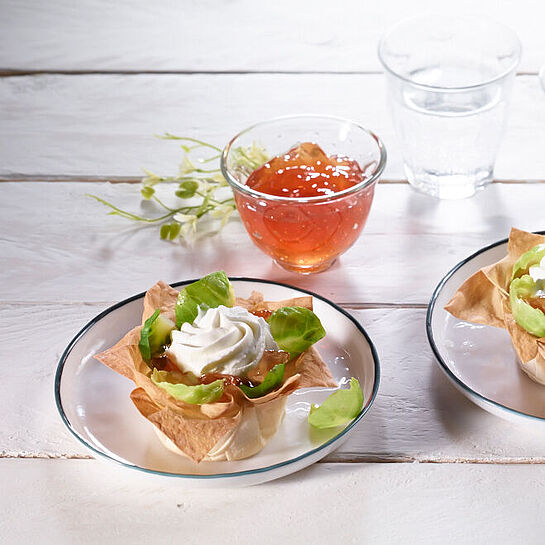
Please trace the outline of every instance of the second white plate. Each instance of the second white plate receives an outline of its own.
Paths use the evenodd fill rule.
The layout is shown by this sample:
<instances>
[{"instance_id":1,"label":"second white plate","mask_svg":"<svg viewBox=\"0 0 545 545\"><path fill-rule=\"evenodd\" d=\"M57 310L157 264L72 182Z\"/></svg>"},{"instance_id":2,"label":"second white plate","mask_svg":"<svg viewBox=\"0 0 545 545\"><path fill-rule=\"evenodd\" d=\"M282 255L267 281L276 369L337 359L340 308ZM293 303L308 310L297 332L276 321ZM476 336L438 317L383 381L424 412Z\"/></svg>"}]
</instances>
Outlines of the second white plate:
<instances>
[{"instance_id":1,"label":"second white plate","mask_svg":"<svg viewBox=\"0 0 545 545\"><path fill-rule=\"evenodd\" d=\"M481 268L499 261L507 254L507 240L503 240L479 250L460 263L447 274L437 287L429 304L426 323L429 342L440 366L452 383L467 397L479 406L492 413L512 421L523 422L545 429L545 387L531 380L519 367L516 354L506 330L462 321L449 314L444 307L464 281Z\"/></svg>"}]
</instances>

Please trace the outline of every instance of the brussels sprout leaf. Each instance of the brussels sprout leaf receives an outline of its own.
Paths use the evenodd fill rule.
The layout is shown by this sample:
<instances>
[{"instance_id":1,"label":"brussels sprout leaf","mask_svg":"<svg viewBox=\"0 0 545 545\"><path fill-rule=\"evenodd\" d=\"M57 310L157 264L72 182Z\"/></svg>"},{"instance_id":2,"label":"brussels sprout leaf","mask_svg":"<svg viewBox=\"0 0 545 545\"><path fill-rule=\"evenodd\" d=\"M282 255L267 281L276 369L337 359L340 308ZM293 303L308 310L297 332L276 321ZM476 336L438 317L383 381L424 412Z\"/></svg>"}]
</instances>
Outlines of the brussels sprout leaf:
<instances>
[{"instance_id":1,"label":"brussels sprout leaf","mask_svg":"<svg viewBox=\"0 0 545 545\"><path fill-rule=\"evenodd\" d=\"M283 375L284 377L285 364L277 364L268 372L263 381L263 382L258 385L251 387L243 384L239 385L241 389L247 397L251 399L261 397L269 393L278 387L282 383Z\"/></svg>"},{"instance_id":2,"label":"brussels sprout leaf","mask_svg":"<svg viewBox=\"0 0 545 545\"><path fill-rule=\"evenodd\" d=\"M340 389L332 393L320 406L312 405L308 418L309 424L314 427L321 429L337 427L341 425L345 424L357 416L362 409L364 400L362 391L359 383L357 379L351 377L349 389Z\"/></svg>"}]
</instances>

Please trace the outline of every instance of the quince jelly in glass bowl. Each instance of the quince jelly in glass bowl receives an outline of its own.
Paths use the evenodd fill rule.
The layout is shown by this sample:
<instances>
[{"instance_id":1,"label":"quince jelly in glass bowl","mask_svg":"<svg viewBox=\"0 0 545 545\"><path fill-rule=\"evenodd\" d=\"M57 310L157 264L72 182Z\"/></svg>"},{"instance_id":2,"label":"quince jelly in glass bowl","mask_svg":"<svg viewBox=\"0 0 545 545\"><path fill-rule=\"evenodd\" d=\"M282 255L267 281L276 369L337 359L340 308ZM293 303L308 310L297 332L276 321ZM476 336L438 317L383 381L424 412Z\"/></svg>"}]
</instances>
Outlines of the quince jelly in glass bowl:
<instances>
[{"instance_id":1,"label":"quince jelly in glass bowl","mask_svg":"<svg viewBox=\"0 0 545 545\"><path fill-rule=\"evenodd\" d=\"M386 152L380 139L371 132L350 121L331 117L303 115L275 119L257 124L241 132L230 141L223 151L221 163L223 174L233 189L236 205L245 228L255 244L285 269L306 274L325 270L356 241L366 222L373 199L375 186L385 166Z\"/></svg>"}]
</instances>

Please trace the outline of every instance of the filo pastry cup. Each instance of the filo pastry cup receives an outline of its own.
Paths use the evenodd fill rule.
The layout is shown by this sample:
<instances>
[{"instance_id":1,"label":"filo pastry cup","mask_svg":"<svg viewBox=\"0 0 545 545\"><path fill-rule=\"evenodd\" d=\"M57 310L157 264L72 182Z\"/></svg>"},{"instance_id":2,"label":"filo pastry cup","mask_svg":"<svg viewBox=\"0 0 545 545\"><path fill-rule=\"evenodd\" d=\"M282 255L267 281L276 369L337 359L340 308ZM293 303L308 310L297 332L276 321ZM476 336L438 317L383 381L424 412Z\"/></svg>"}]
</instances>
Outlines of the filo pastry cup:
<instances>
[{"instance_id":1,"label":"filo pastry cup","mask_svg":"<svg viewBox=\"0 0 545 545\"><path fill-rule=\"evenodd\" d=\"M539 244L545 243L545 236L530 233L513 228L510 233L508 244L508 254L503 259L496 263L479 270L464 282L445 307L448 312L457 318L470 322L504 328L508 331L517 354L520 367L531 379L545 386L545 338L539 338L531 334L517 324L512 314L509 299L509 289L511 281L513 266L520 256Z\"/></svg>"},{"instance_id":2,"label":"filo pastry cup","mask_svg":"<svg viewBox=\"0 0 545 545\"><path fill-rule=\"evenodd\" d=\"M270 369L279 363L286 363L283 381L279 388L260 398L250 399L235 385L225 383L223 396L217 402L199 405L190 404L175 399L151 380L151 370L142 357L138 347L141 325L132 330L114 346L94 357L115 371L133 381L137 387L131 393L131 400L142 415L153 424L158 436L165 447L198 463L204 461L236 460L246 458L259 452L277 431L284 417L287 396L297 389L308 387L337 387L327 366L314 346L288 362L288 353L278 351L266 351L261 361L249 373L248 377L259 383ZM160 281L145 294L142 324L157 310L175 322L175 306L179 291ZM260 293L254 291L249 299L237 298L236 305L251 311L275 310L284 306L300 306L312 309L312 297L303 297L277 302L266 302Z\"/></svg>"}]
</instances>

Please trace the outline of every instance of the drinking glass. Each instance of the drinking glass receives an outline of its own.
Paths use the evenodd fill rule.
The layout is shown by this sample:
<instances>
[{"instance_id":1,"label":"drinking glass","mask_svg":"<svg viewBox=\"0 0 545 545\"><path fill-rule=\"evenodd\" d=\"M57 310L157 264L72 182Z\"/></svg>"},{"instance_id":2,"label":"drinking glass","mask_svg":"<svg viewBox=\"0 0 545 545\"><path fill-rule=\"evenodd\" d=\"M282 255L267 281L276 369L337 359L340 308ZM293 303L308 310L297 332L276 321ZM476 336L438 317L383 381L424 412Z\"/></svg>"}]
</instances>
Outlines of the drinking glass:
<instances>
[{"instance_id":1,"label":"drinking glass","mask_svg":"<svg viewBox=\"0 0 545 545\"><path fill-rule=\"evenodd\" d=\"M437 198L453 199L470 197L493 179L494 162L505 125L508 102L521 51L520 43L514 31L488 19L466 16L424 16L404 20L393 27L382 39L379 45L379 57L386 71L389 101L395 129L402 149L405 171L409 181L415 188Z\"/></svg>"}]
</instances>

